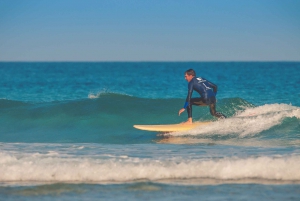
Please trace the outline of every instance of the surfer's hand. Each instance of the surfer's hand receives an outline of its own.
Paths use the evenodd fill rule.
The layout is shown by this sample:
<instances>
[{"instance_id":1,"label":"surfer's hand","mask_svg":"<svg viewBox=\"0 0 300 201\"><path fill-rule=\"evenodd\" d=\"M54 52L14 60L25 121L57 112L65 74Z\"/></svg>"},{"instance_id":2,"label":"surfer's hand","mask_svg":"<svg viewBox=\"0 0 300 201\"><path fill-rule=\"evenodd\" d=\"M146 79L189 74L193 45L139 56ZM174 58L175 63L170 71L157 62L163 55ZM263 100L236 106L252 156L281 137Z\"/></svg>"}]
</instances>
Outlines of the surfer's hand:
<instances>
[{"instance_id":1,"label":"surfer's hand","mask_svg":"<svg viewBox=\"0 0 300 201\"><path fill-rule=\"evenodd\" d=\"M185 111L185 109L183 108L179 110L179 117L181 113Z\"/></svg>"}]
</instances>

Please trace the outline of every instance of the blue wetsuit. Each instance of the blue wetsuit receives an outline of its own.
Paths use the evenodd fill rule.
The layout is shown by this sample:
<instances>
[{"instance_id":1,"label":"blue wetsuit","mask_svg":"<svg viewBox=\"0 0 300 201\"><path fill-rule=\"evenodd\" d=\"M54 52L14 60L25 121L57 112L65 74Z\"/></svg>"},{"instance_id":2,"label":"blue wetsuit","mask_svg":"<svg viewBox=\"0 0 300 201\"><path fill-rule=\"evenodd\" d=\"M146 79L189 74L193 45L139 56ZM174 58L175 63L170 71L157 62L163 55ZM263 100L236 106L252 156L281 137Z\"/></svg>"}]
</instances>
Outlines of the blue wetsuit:
<instances>
[{"instance_id":1,"label":"blue wetsuit","mask_svg":"<svg viewBox=\"0 0 300 201\"><path fill-rule=\"evenodd\" d=\"M200 77L193 77L191 81L189 82L188 87L188 93L184 107L187 111L188 113L188 117L191 118L192 116L192 105L205 106L209 106L211 115L212 115L218 118L226 118L226 116L219 112L216 112L216 102L217 86L204 78ZM200 98L192 98L192 94L194 90L198 92L200 94Z\"/></svg>"}]
</instances>

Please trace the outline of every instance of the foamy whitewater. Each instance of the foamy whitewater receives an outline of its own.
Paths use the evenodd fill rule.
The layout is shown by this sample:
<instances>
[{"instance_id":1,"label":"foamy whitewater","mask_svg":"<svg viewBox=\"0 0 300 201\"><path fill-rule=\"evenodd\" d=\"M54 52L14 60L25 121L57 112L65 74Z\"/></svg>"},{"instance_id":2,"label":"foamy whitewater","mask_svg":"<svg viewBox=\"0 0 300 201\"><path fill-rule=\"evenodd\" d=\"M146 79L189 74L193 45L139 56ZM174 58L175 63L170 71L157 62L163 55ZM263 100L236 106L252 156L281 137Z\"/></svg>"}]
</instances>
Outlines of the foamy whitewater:
<instances>
[{"instance_id":1,"label":"foamy whitewater","mask_svg":"<svg viewBox=\"0 0 300 201\"><path fill-rule=\"evenodd\" d=\"M202 127L193 129L188 131L170 134L175 136L188 134L193 135L200 135L198 134L207 135L235 135L240 138L245 137L249 137L260 134L264 131L268 130L274 126L282 124L286 118L295 118L300 119L300 108L293 106L285 104L268 104L270 105L257 106L259 107L245 109L245 111L241 112L233 117L220 121L213 122L212 124Z\"/></svg>"},{"instance_id":2,"label":"foamy whitewater","mask_svg":"<svg viewBox=\"0 0 300 201\"><path fill-rule=\"evenodd\" d=\"M95 63L5 63L1 62L0 70L0 90L0 200L159 200L300 200L300 62L234 62L221 62L213 63L185 62ZM228 119L218 120L211 116L208 107L193 107L194 121L212 121L209 124L186 131L169 133L159 133L143 131L133 128L133 124L168 124L184 122L187 118L187 113L178 116L178 111L184 104L187 93L187 83L184 79L184 71L190 68L195 69L198 75L204 77L218 85L217 110L227 115ZM194 91L193 96L198 96Z\"/></svg>"},{"instance_id":3,"label":"foamy whitewater","mask_svg":"<svg viewBox=\"0 0 300 201\"><path fill-rule=\"evenodd\" d=\"M1 173L0 180L7 182L25 181L56 182L103 182L107 183L133 181L136 180L149 180L153 181L165 179L181 179L206 178L223 180L256 179L261 179L288 181L300 181L300 157L298 150L292 154L259 156L249 156L245 157L231 156L222 157L220 153L209 157L201 154L197 155L184 153L180 153L163 155L163 151L170 151L162 149L154 151L157 153L147 153L147 158L129 155L109 154L98 152L96 157L89 152L81 151L81 153L85 153L85 157L72 155L72 150L60 152L47 151L49 153L22 153L2 152L0 155L2 164L0 168ZM128 148L124 153L141 151L143 149L141 145ZM84 150L91 145L84 145L76 149ZM61 146L52 145L50 149L61 149ZM105 146L93 145L98 149L105 149ZM74 149L74 147L64 145L65 149ZM19 146L14 144L9 146L17 148ZM191 151L197 152L199 150L191 149ZM5 149L7 145L1 145ZM27 148L26 145L21 148ZM120 149L119 146L114 149ZM110 153L115 151L112 149Z\"/></svg>"}]
</instances>

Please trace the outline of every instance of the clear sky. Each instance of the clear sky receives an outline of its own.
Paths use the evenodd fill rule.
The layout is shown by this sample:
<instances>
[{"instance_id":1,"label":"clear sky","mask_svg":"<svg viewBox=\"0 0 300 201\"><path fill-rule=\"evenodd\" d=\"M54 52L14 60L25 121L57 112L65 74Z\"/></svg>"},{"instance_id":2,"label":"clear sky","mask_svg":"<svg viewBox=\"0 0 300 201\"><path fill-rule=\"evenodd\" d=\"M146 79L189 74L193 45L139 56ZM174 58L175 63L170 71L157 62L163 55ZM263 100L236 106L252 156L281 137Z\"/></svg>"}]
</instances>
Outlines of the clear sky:
<instances>
[{"instance_id":1,"label":"clear sky","mask_svg":"<svg viewBox=\"0 0 300 201\"><path fill-rule=\"evenodd\" d=\"M0 0L0 61L300 61L300 0Z\"/></svg>"}]
</instances>

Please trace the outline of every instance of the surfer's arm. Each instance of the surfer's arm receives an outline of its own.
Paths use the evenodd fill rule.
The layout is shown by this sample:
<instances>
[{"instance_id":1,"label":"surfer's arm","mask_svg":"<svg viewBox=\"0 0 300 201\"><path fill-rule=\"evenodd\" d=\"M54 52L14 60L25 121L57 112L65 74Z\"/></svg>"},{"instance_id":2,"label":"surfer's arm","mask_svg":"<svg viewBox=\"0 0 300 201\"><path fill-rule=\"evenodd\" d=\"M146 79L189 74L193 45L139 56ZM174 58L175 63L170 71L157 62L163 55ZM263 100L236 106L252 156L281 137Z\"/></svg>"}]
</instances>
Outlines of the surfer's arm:
<instances>
[{"instance_id":1,"label":"surfer's arm","mask_svg":"<svg viewBox=\"0 0 300 201\"><path fill-rule=\"evenodd\" d=\"M213 91L216 95L217 93L218 88L217 85L213 84L213 83L206 80L207 84L208 82L209 87L213 88Z\"/></svg>"}]
</instances>

